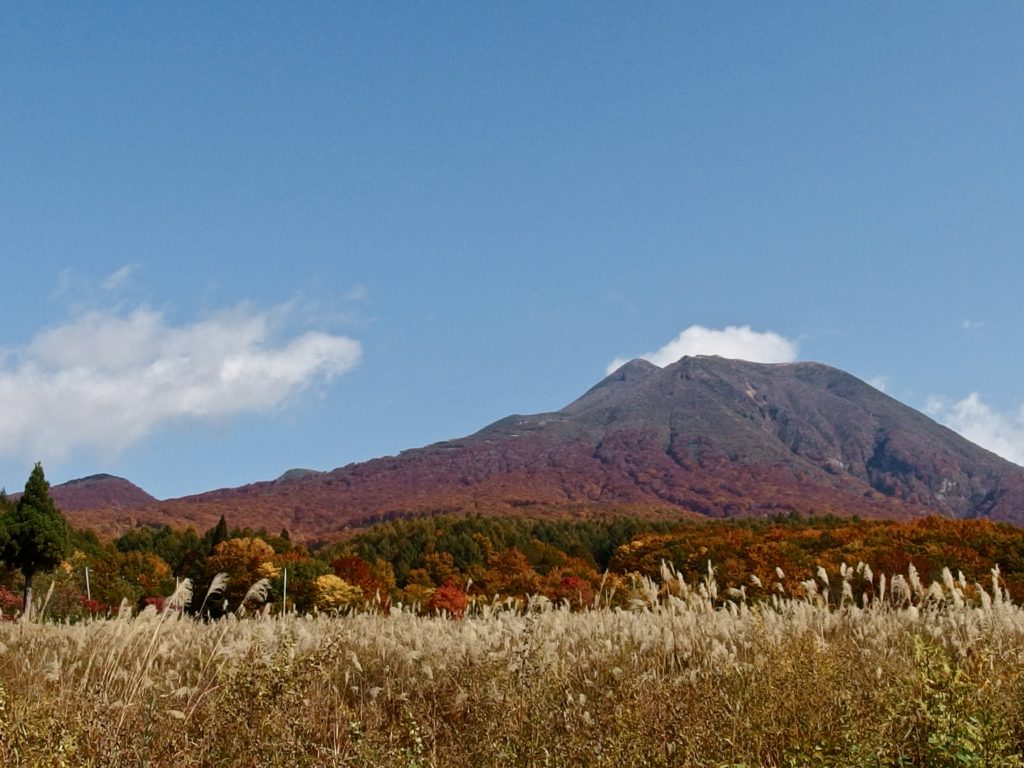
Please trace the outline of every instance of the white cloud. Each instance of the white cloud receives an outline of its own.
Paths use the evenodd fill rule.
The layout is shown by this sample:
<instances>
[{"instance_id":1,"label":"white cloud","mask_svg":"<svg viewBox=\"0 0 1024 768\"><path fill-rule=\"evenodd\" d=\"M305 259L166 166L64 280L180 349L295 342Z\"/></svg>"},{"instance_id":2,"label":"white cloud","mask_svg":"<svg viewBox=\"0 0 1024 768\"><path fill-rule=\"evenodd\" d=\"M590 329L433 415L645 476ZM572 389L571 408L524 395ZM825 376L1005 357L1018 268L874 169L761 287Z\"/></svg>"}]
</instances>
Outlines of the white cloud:
<instances>
[{"instance_id":1,"label":"white cloud","mask_svg":"<svg viewBox=\"0 0 1024 768\"><path fill-rule=\"evenodd\" d=\"M102 283L102 287L107 290L115 290L125 284L128 279L135 270L135 265L128 264L123 266L105 278Z\"/></svg>"},{"instance_id":2,"label":"white cloud","mask_svg":"<svg viewBox=\"0 0 1024 768\"><path fill-rule=\"evenodd\" d=\"M882 392L887 392L888 382L887 377L880 375L866 379L869 385Z\"/></svg>"},{"instance_id":3,"label":"white cloud","mask_svg":"<svg viewBox=\"0 0 1024 768\"><path fill-rule=\"evenodd\" d=\"M278 308L261 312L240 306L188 325L172 325L162 313L142 307L125 314L93 310L39 334L26 345L0 357L0 454L55 461L81 449L114 455L163 424L184 420L208 420L273 408L312 384L346 372L359 363L361 349L358 340L313 331L285 340L276 339L287 312Z\"/></svg>"},{"instance_id":4,"label":"white cloud","mask_svg":"<svg viewBox=\"0 0 1024 768\"><path fill-rule=\"evenodd\" d=\"M356 302L364 301L369 295L369 290L364 284L356 284L346 292L344 297L347 301Z\"/></svg>"},{"instance_id":5,"label":"white cloud","mask_svg":"<svg viewBox=\"0 0 1024 768\"><path fill-rule=\"evenodd\" d=\"M722 330L710 329L700 325L692 325L680 333L677 337L655 352L638 356L660 366L665 366L675 362L684 356L713 355L753 362L769 363L792 362L798 358L798 343L771 331L759 332L752 330L750 326L729 326ZM607 372L611 373L631 358L617 358L608 365Z\"/></svg>"},{"instance_id":6,"label":"white cloud","mask_svg":"<svg viewBox=\"0 0 1024 768\"><path fill-rule=\"evenodd\" d=\"M1024 466L1024 406L1016 412L1000 412L984 402L978 393L974 392L960 401L950 404L944 398L930 397L926 405L926 411L936 419L968 439L1008 460Z\"/></svg>"}]
</instances>

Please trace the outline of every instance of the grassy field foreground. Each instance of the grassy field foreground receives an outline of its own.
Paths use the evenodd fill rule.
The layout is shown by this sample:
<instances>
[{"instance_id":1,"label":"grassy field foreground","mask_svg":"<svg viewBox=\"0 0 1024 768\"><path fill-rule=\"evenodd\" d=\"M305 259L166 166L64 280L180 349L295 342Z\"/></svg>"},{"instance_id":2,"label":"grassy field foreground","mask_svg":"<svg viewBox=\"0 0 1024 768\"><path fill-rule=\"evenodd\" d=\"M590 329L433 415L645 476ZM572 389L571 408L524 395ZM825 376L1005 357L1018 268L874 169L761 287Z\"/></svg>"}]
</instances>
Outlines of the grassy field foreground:
<instances>
[{"instance_id":1,"label":"grassy field foreground","mask_svg":"<svg viewBox=\"0 0 1024 768\"><path fill-rule=\"evenodd\" d=\"M752 605L717 595L713 580L689 586L668 572L664 583L642 582L635 608L571 612L543 604L519 611L490 606L459 622L398 611L340 617L269 616L204 623L172 612L70 624L0 624L0 766L588 766L1019 765L1024 736L1024 613L998 589L947 582L926 588L912 580L859 608L850 598L833 605L810 582L800 598L779 597Z\"/></svg>"}]
</instances>

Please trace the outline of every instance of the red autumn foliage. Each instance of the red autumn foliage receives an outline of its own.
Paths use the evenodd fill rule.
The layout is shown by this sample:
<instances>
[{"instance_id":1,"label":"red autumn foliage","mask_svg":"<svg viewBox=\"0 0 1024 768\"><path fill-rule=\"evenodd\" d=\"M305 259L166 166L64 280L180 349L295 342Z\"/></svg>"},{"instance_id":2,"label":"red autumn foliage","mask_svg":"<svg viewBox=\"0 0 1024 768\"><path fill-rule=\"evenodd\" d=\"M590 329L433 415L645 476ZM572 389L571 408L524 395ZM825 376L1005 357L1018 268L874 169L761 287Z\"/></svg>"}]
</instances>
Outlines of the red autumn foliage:
<instances>
[{"instance_id":1,"label":"red autumn foliage","mask_svg":"<svg viewBox=\"0 0 1024 768\"><path fill-rule=\"evenodd\" d=\"M152 596L150 597L145 597L142 602L142 607L144 608L151 605L155 607L158 612L163 610L165 599L163 596Z\"/></svg>"},{"instance_id":2,"label":"red autumn foliage","mask_svg":"<svg viewBox=\"0 0 1024 768\"><path fill-rule=\"evenodd\" d=\"M85 595L80 595L78 598L80 605L93 616L105 614L109 610L109 606L99 600L93 599L88 599Z\"/></svg>"},{"instance_id":3,"label":"red autumn foliage","mask_svg":"<svg viewBox=\"0 0 1024 768\"><path fill-rule=\"evenodd\" d=\"M358 557L354 556L342 556L332 561L331 565L336 575L350 584L357 586L361 589L366 599L373 599L380 587L379 581L375 578L370 565Z\"/></svg>"},{"instance_id":4,"label":"red autumn foliage","mask_svg":"<svg viewBox=\"0 0 1024 768\"><path fill-rule=\"evenodd\" d=\"M20 613L23 607L23 600L21 596L15 595L3 586L0 586L0 610L2 610L4 619L12 619L15 613Z\"/></svg>"},{"instance_id":5,"label":"red autumn foliage","mask_svg":"<svg viewBox=\"0 0 1024 768\"><path fill-rule=\"evenodd\" d=\"M594 602L594 590L588 581L578 576L570 575L562 578L549 596L557 602L568 601L571 608L578 610L584 609L592 606Z\"/></svg>"},{"instance_id":6,"label":"red autumn foliage","mask_svg":"<svg viewBox=\"0 0 1024 768\"><path fill-rule=\"evenodd\" d=\"M469 603L468 597L463 590L452 582L448 582L442 586L435 589L426 606L430 612L437 613L443 612L455 620L463 617Z\"/></svg>"}]
</instances>

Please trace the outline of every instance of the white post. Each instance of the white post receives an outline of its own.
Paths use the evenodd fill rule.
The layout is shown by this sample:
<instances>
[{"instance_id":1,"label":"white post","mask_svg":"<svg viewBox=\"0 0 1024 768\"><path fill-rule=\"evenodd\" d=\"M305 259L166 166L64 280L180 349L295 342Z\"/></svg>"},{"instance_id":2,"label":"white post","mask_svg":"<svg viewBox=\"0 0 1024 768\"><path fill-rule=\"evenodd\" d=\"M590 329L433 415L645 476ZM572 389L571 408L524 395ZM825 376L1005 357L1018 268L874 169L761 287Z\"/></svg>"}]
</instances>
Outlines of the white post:
<instances>
[{"instance_id":1,"label":"white post","mask_svg":"<svg viewBox=\"0 0 1024 768\"><path fill-rule=\"evenodd\" d=\"M89 575L89 567L85 565L85 580L86 584L87 600L91 601L91 593Z\"/></svg>"},{"instance_id":2,"label":"white post","mask_svg":"<svg viewBox=\"0 0 1024 768\"><path fill-rule=\"evenodd\" d=\"M286 567L283 571L283 579L282 602L282 614L287 612L287 571Z\"/></svg>"}]
</instances>

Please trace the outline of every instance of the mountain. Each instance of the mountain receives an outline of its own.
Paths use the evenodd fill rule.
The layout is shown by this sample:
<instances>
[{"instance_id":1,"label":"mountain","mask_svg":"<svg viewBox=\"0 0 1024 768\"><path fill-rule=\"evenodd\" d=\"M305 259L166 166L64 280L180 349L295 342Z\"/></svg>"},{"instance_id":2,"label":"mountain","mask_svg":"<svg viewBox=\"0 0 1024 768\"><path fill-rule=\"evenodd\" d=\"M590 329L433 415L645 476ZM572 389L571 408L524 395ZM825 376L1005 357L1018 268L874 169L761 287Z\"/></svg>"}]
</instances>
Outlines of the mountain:
<instances>
[{"instance_id":1,"label":"mountain","mask_svg":"<svg viewBox=\"0 0 1024 768\"><path fill-rule=\"evenodd\" d=\"M132 524L191 524L203 530L224 514L232 525L289 529L294 538L310 540L326 539L350 528L401 515L464 511L497 514L585 515L611 512L706 517L760 516L781 513L856 515L899 519L934 514L1024 523L1024 469L992 454L847 373L818 363L760 364L714 357L686 357L663 369L640 359L627 363L561 410L537 415L511 415L470 436L320 473L290 472L275 480L132 508L102 510L107 532Z\"/></svg>"},{"instance_id":2,"label":"mountain","mask_svg":"<svg viewBox=\"0 0 1024 768\"><path fill-rule=\"evenodd\" d=\"M67 514L73 512L100 509L136 509L154 504L158 500L126 479L107 474L96 474L51 487L51 493L58 507Z\"/></svg>"}]
</instances>

